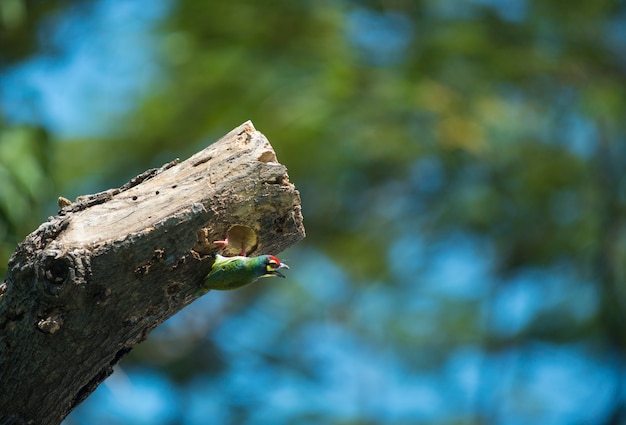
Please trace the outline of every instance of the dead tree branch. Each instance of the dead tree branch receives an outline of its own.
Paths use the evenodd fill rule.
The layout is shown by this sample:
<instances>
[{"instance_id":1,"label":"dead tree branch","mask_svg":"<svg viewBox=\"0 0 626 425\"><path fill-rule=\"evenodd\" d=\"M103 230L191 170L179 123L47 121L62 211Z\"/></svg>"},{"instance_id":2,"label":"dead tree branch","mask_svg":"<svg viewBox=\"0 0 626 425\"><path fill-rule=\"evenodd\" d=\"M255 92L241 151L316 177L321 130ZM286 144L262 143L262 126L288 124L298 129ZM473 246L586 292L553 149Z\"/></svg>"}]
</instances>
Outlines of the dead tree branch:
<instances>
[{"instance_id":1,"label":"dead tree branch","mask_svg":"<svg viewBox=\"0 0 626 425\"><path fill-rule=\"evenodd\" d=\"M211 241L224 238L229 227L236 225L251 229L256 239L255 246L246 246L248 255L279 252L304 237L299 195L266 138L247 121L215 143L181 163L174 161L160 168L147 171L120 188L78 198L44 223L18 246L11 259L5 281L0 286L0 424L57 424L110 374L114 365L137 344L146 339L151 330L194 300L194 293L211 266L217 248Z\"/></svg>"}]
</instances>

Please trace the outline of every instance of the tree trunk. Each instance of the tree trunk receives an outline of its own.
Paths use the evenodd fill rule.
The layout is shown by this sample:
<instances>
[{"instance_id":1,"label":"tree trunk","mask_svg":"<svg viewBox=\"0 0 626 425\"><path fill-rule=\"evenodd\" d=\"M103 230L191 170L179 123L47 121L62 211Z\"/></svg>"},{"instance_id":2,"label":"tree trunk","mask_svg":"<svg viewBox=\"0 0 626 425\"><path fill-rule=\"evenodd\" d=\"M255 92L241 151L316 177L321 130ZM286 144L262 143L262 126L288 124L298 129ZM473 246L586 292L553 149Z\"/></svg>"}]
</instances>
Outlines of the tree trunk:
<instances>
[{"instance_id":1,"label":"tree trunk","mask_svg":"<svg viewBox=\"0 0 626 425\"><path fill-rule=\"evenodd\" d=\"M58 215L50 218L18 246L10 261L6 279L0 286L0 424L58 424L110 374L114 365L137 344L145 339L151 330L195 299L195 292L210 269L217 247L212 241L224 238L231 229L246 241L246 254L276 253L304 238L299 194L289 181L286 168L279 163L268 140L247 121L215 143L181 163L176 160L160 168L147 171L120 188L78 198L74 203L67 202Z\"/></svg>"}]
</instances>

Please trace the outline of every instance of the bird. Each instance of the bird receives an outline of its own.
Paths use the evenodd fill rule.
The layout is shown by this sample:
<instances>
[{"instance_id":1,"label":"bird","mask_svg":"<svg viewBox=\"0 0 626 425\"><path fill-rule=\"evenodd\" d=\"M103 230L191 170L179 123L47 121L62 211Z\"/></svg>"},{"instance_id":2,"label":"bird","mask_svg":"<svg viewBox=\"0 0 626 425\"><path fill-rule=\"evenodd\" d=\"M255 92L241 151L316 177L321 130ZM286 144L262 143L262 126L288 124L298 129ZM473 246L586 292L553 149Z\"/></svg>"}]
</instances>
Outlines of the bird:
<instances>
[{"instance_id":1,"label":"bird","mask_svg":"<svg viewBox=\"0 0 626 425\"><path fill-rule=\"evenodd\" d=\"M270 277L274 276L286 278L278 269L289 269L288 265L282 262L276 257L272 255L262 255L253 257L239 256L226 257L216 253L214 262L210 271L205 278L198 291L198 295L202 295L206 293L210 290L233 290L250 284L263 277Z\"/></svg>"}]
</instances>

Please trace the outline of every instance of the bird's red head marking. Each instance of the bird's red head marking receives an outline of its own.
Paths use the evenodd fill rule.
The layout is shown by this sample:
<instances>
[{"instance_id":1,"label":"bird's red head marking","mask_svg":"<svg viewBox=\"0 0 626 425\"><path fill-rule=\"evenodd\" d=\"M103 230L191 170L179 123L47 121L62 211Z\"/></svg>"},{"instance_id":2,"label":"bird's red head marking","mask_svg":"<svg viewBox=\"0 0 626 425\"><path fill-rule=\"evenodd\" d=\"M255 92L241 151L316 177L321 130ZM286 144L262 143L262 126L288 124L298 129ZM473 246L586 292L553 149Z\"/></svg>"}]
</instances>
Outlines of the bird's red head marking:
<instances>
[{"instance_id":1,"label":"bird's red head marking","mask_svg":"<svg viewBox=\"0 0 626 425\"><path fill-rule=\"evenodd\" d=\"M266 258L267 263L266 264L266 272L265 276L276 276L284 278L284 275L277 270L280 269L289 269L288 265L282 262L276 257L269 254Z\"/></svg>"}]
</instances>

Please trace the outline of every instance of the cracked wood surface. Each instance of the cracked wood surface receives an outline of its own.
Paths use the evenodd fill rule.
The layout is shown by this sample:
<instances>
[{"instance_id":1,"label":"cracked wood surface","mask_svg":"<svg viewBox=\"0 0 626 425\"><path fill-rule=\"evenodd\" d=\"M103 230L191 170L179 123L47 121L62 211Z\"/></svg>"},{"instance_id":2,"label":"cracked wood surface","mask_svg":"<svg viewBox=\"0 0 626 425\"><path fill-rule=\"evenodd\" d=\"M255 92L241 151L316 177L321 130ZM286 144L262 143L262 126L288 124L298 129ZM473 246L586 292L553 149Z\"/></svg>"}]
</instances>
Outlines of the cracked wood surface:
<instances>
[{"instance_id":1,"label":"cracked wood surface","mask_svg":"<svg viewBox=\"0 0 626 425\"><path fill-rule=\"evenodd\" d=\"M229 228L244 229L253 236L255 246L246 246L248 255L276 254L305 237L299 195L266 138L247 121L215 143L183 162L174 161L160 168L146 171L120 188L82 197L71 203L65 201L59 214L50 218L20 244L11 258L5 280L0 286L0 424L57 424L112 372L112 367L156 326L194 300L194 293L211 266L217 248L211 241L224 238Z\"/></svg>"}]
</instances>

